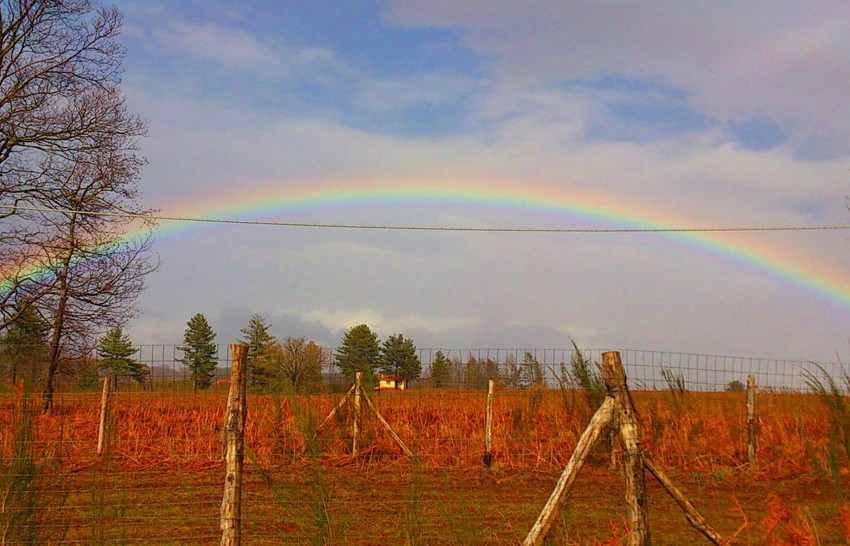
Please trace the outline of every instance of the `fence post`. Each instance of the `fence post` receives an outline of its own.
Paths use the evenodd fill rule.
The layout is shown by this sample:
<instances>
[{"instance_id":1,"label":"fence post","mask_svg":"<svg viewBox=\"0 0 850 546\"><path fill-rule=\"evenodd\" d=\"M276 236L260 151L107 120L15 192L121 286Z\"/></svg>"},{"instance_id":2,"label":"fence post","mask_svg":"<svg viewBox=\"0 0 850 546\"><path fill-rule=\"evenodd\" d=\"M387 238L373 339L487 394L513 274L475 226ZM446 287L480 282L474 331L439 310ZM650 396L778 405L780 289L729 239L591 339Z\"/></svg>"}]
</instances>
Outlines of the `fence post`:
<instances>
[{"instance_id":1,"label":"fence post","mask_svg":"<svg viewBox=\"0 0 850 546\"><path fill-rule=\"evenodd\" d=\"M362 372L356 372L355 377L354 397L353 424L352 456L357 456L358 452L358 448L360 428L361 406L362 380Z\"/></svg>"},{"instance_id":2,"label":"fence post","mask_svg":"<svg viewBox=\"0 0 850 546\"><path fill-rule=\"evenodd\" d=\"M575 449L561 475L548 500L521 546L541 546L556 515L563 498L567 496L593 447L598 441L605 429L611 424L614 411L615 401L611 396L606 396L602 404L593 416L587 427L579 439Z\"/></svg>"},{"instance_id":3,"label":"fence post","mask_svg":"<svg viewBox=\"0 0 850 546\"><path fill-rule=\"evenodd\" d=\"M221 546L239 546L241 542L241 503L242 473L244 457L244 428L247 415L246 392L247 345L231 344L230 348L231 358L231 380L224 426L226 442L225 462L226 470L220 525L222 532Z\"/></svg>"},{"instance_id":4,"label":"fence post","mask_svg":"<svg viewBox=\"0 0 850 546\"><path fill-rule=\"evenodd\" d=\"M757 464L758 432L758 428L755 407L756 386L755 375L749 374L747 381L747 414L748 436L748 445L747 452L749 465L751 469L755 469Z\"/></svg>"},{"instance_id":5,"label":"fence post","mask_svg":"<svg viewBox=\"0 0 850 546\"><path fill-rule=\"evenodd\" d=\"M650 536L647 512L647 500L644 463L642 455L639 425L635 409L628 389L619 351L608 351L601 354L603 380L616 401L616 412L619 431L624 453L625 490L627 507L627 514L631 527L629 546L638 546L650 544Z\"/></svg>"},{"instance_id":6,"label":"fence post","mask_svg":"<svg viewBox=\"0 0 850 546\"><path fill-rule=\"evenodd\" d=\"M107 416L109 409L110 387L110 376L108 375L104 377L102 394L100 414L97 449L97 455L100 456L103 452L105 437Z\"/></svg>"},{"instance_id":7,"label":"fence post","mask_svg":"<svg viewBox=\"0 0 850 546\"><path fill-rule=\"evenodd\" d=\"M485 421L485 451L483 459L485 466L489 468L492 464L493 457L492 454L492 407L494 396L495 381L491 378L488 383L488 391L486 404Z\"/></svg>"}]
</instances>

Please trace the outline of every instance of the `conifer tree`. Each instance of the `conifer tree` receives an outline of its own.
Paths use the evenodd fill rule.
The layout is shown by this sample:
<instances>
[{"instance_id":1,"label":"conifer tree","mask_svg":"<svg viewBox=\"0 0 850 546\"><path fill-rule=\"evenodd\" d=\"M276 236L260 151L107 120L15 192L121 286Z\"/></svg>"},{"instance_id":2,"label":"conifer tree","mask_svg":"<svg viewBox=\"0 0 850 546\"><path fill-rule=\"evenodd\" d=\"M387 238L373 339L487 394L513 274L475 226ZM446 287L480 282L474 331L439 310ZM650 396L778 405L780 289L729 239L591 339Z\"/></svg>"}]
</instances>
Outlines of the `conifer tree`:
<instances>
[{"instance_id":1,"label":"conifer tree","mask_svg":"<svg viewBox=\"0 0 850 546\"><path fill-rule=\"evenodd\" d=\"M276 343L276 338L268 332L271 326L260 314L253 314L250 319L247 327L240 330L244 337L240 341L248 345L247 366L248 381L251 386L263 386L273 379L274 371L268 366L263 364L263 355L272 344Z\"/></svg>"},{"instance_id":2,"label":"conifer tree","mask_svg":"<svg viewBox=\"0 0 850 546\"><path fill-rule=\"evenodd\" d=\"M544 371L542 366L531 351L525 351L522 364L521 385L524 388L540 386L544 384Z\"/></svg>"},{"instance_id":3,"label":"conifer tree","mask_svg":"<svg viewBox=\"0 0 850 546\"><path fill-rule=\"evenodd\" d=\"M177 360L184 364L191 372L193 384L193 391L208 388L211 384L218 357L217 352L217 347L214 343L216 335L203 314L198 313L187 322L187 328L184 334L184 345L178 348L183 351L184 358Z\"/></svg>"},{"instance_id":4,"label":"conifer tree","mask_svg":"<svg viewBox=\"0 0 850 546\"><path fill-rule=\"evenodd\" d=\"M441 350L438 350L434 356L434 359L431 365L430 375L433 386L437 388L443 387L448 382L450 371L450 363Z\"/></svg>"},{"instance_id":5,"label":"conifer tree","mask_svg":"<svg viewBox=\"0 0 850 546\"><path fill-rule=\"evenodd\" d=\"M0 337L0 354L5 365L3 371L7 373L13 384L25 376L29 380L33 380L41 374L38 368L39 363L45 361L47 357L49 324L37 314L33 307L26 307L18 316L16 320L9 325Z\"/></svg>"},{"instance_id":6,"label":"conifer tree","mask_svg":"<svg viewBox=\"0 0 850 546\"><path fill-rule=\"evenodd\" d=\"M380 360L380 347L377 335L365 324L352 327L346 332L340 346L336 352L336 361L343 374L348 377L353 377L357 371L363 372L365 381L369 382L373 381L374 370Z\"/></svg>"},{"instance_id":7,"label":"conifer tree","mask_svg":"<svg viewBox=\"0 0 850 546\"><path fill-rule=\"evenodd\" d=\"M144 383L148 376L148 367L131 357L139 350L134 348L128 336L123 333L121 326L117 326L108 332L100 341L98 350L99 368L105 370L115 378L117 384L120 377L128 377L139 383Z\"/></svg>"},{"instance_id":8,"label":"conifer tree","mask_svg":"<svg viewBox=\"0 0 850 546\"><path fill-rule=\"evenodd\" d=\"M409 381L420 377L421 373L421 362L416 352L416 348L411 339L405 339L401 333L390 337L385 341L381 349L380 366L381 372L387 374L394 376L396 380L395 385L398 389L399 380Z\"/></svg>"}]
</instances>

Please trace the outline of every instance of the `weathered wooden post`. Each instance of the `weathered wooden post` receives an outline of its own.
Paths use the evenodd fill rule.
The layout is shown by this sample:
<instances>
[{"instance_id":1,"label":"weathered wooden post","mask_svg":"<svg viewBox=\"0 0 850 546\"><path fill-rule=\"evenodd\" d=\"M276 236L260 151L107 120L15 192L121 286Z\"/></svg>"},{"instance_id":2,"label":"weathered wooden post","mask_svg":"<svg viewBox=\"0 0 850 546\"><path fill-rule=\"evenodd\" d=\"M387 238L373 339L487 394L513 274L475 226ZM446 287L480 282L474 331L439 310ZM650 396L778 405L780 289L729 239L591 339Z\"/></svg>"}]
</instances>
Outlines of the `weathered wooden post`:
<instances>
[{"instance_id":1,"label":"weathered wooden post","mask_svg":"<svg viewBox=\"0 0 850 546\"><path fill-rule=\"evenodd\" d=\"M677 487L661 468L657 467L649 454L643 451L643 461L647 469L659 482L677 503L684 512L688 521L707 538L713 543L719 545L724 543L723 537L711 527L702 515L697 511L693 505Z\"/></svg>"},{"instance_id":2,"label":"weathered wooden post","mask_svg":"<svg viewBox=\"0 0 850 546\"><path fill-rule=\"evenodd\" d=\"M231 344L230 348L231 360L231 379L224 425L226 444L225 459L226 473L220 523L222 534L221 546L239 546L241 542L241 503L242 473L244 457L244 429L247 416L246 391L247 354L248 350L247 345Z\"/></svg>"},{"instance_id":3,"label":"weathered wooden post","mask_svg":"<svg viewBox=\"0 0 850 546\"><path fill-rule=\"evenodd\" d=\"M747 450L749 466L753 470L757 467L758 434L758 426L755 408L756 386L755 375L749 374L747 381L747 414L748 436L748 446Z\"/></svg>"},{"instance_id":4,"label":"weathered wooden post","mask_svg":"<svg viewBox=\"0 0 850 546\"><path fill-rule=\"evenodd\" d=\"M614 411L615 401L612 397L607 396L600 407L596 412L580 438L573 453L548 500L522 544L524 546L538 546L542 544L555 517L562 499L566 497L574 483L587 457L605 430L611 423Z\"/></svg>"},{"instance_id":5,"label":"weathered wooden post","mask_svg":"<svg viewBox=\"0 0 850 546\"><path fill-rule=\"evenodd\" d=\"M110 376L104 376L100 413L98 437L97 450L97 454L99 457L103 453L105 438L107 417L109 410L110 386Z\"/></svg>"},{"instance_id":6,"label":"weathered wooden post","mask_svg":"<svg viewBox=\"0 0 850 546\"><path fill-rule=\"evenodd\" d=\"M406 445L385 419L380 413L366 392L364 391L362 395L368 407L371 409L382 425L396 442L409 457L414 457L413 453Z\"/></svg>"},{"instance_id":7,"label":"weathered wooden post","mask_svg":"<svg viewBox=\"0 0 850 546\"><path fill-rule=\"evenodd\" d=\"M362 372L356 372L355 377L354 398L353 421L352 455L357 457L360 431L361 403L362 387Z\"/></svg>"},{"instance_id":8,"label":"weathered wooden post","mask_svg":"<svg viewBox=\"0 0 850 546\"><path fill-rule=\"evenodd\" d=\"M619 351L602 352L602 364L601 368L603 380L611 395L615 398L619 432L623 447L624 457L625 489L627 508L627 517L631 526L629 541L630 546L641 546L651 544L647 513L647 500L644 464L641 447L640 431L635 408L628 389Z\"/></svg>"},{"instance_id":9,"label":"weathered wooden post","mask_svg":"<svg viewBox=\"0 0 850 546\"><path fill-rule=\"evenodd\" d=\"M485 452L483 458L484 465L489 468L492 464L493 457L492 454L492 407L494 396L495 381L491 378L488 383L488 392L486 404L485 419Z\"/></svg>"}]
</instances>

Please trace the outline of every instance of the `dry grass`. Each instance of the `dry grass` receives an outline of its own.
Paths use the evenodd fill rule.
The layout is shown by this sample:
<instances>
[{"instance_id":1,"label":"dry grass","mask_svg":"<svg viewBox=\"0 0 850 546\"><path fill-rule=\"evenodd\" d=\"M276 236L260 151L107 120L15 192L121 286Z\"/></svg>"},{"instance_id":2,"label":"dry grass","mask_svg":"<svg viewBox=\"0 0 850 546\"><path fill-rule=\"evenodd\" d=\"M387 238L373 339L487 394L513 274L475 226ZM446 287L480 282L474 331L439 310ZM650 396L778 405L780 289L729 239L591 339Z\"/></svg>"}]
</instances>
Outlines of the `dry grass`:
<instances>
[{"instance_id":1,"label":"dry grass","mask_svg":"<svg viewBox=\"0 0 850 546\"><path fill-rule=\"evenodd\" d=\"M113 454L132 468L143 469L174 465L183 468L203 468L220 463L220 432L225 402L225 393L117 393L113 399ZM635 392L635 401L643 426L644 445L664 467L707 473L738 468L746 463L746 424L744 395L733 393L691 393L680 410L665 392ZM383 392L373 397L379 410L426 467L479 467L484 448L484 412L486 392L426 390L401 392ZM500 391L493 408L494 458L503 469L551 469L564 467L591 414L578 403L568 412L562 393L555 390L533 391ZM826 460L829 440L829 414L813 395L772 394L759 397L760 435L759 470L767 477L781 477L809 471ZM318 423L338 401L338 395L319 395L294 397L257 394L248 397L249 414L246 429L246 445L254 460L265 465L281 465L309 458L292 406L297 403L304 417ZM83 468L94 462L99 406L99 395L65 395L58 398L55 413L34 417L34 439L62 448L62 458L68 466ZM321 459L331 464L345 459L350 451L351 409L346 406L319 436ZM402 453L364 406L363 459L375 463L396 461ZM15 395L0 397L0 444L5 455L10 453L13 437L12 419Z\"/></svg>"}]
</instances>

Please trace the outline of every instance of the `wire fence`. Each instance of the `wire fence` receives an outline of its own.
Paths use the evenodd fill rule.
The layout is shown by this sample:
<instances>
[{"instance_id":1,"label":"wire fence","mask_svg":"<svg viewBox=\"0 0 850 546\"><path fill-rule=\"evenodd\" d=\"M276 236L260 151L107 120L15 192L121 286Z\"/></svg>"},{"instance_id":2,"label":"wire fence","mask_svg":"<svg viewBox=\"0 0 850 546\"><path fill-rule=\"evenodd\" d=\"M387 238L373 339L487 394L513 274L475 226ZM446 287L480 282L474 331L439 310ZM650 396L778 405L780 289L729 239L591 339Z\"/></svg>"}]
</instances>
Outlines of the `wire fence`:
<instances>
[{"instance_id":1,"label":"wire fence","mask_svg":"<svg viewBox=\"0 0 850 546\"><path fill-rule=\"evenodd\" d=\"M245 544L396 544L499 544L520 542L549 493L558 472L565 466L603 393L562 382L561 373L579 358L574 349L442 349L452 367L447 388L435 389L428 379L438 349L419 349L424 376L404 392L382 390L371 394L374 406L415 455L409 458L386 432L376 416L364 411L358 428L360 453L352 457L354 407L345 403L323 430L315 432L351 384L330 357L322 370L326 391L314 394L249 392L245 441L246 467L243 502L243 539ZM96 454L100 393L68 389L56 395L54 412L40 415L37 393L26 405L23 392L0 393L0 489L5 499L0 521L3 544L211 544L221 538L218 526L223 484L222 431L227 385L193 393L183 392L191 379L176 345L141 345L135 357L152 370L147 390L126 387L111 395L105 454ZM643 426L643 444L658 462L686 480L691 500L720 521L717 527L731 534L741 521L729 517L729 498L737 491L732 478L747 469L746 395L737 388L751 375L757 376L760 424L759 479L828 471L834 437L830 411L806 380L811 377L845 377L844 364L628 350L620 351ZM560 519L561 536L553 544L594 544L623 534L610 518L621 504L620 447L607 438L588 465L593 479L570 494L571 510ZM486 383L497 381L492 413L493 467L484 469ZM216 379L230 377L229 350L220 345ZM521 371L537 364L544 380L530 385ZM585 362L600 360L600 350L581 350Z\"/></svg>"},{"instance_id":2,"label":"wire fence","mask_svg":"<svg viewBox=\"0 0 850 546\"><path fill-rule=\"evenodd\" d=\"M820 362L806 360L747 357L634 349L620 349L632 390L663 390L669 388L672 378L689 391L713 391L742 390L748 375L755 375L761 390L777 392L806 392L810 390L808 383L810 376L826 375L840 380L850 369L847 364L838 361ZM537 348L421 348L416 351L422 366L421 376L409 383L410 388L433 388L432 367L439 352L448 361L448 376L441 386L458 389L487 389L488 379L497 379L501 386L522 388L541 383L554 389L568 382L578 355L574 348L543 349ZM177 344L136 345L134 358L148 368L149 388L158 389L191 388L191 370L183 364L184 353ZM349 379L344 376L336 359L337 347L321 347L321 376L326 390L331 391L346 387ZM216 365L212 373L212 382L226 382L230 376L230 356L227 345L218 345ZM10 354L26 355L31 348L6 348L0 355L0 373L9 378ZM580 349L581 356L591 368L603 351L599 349ZM91 362L97 361L93 350L86 358ZM65 383L72 390L74 383Z\"/></svg>"}]
</instances>

